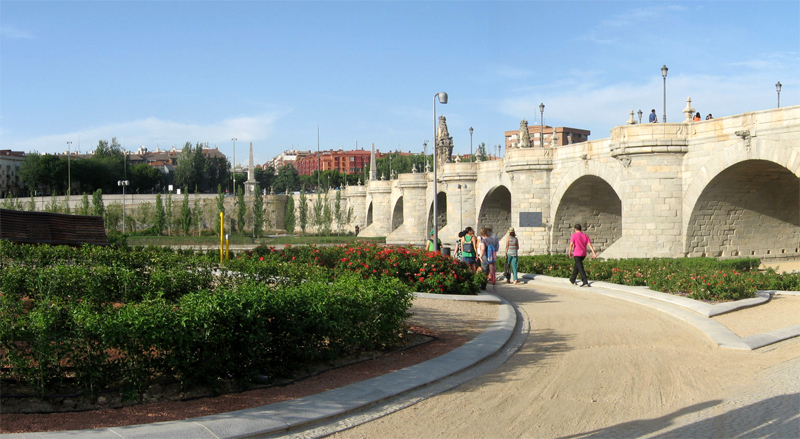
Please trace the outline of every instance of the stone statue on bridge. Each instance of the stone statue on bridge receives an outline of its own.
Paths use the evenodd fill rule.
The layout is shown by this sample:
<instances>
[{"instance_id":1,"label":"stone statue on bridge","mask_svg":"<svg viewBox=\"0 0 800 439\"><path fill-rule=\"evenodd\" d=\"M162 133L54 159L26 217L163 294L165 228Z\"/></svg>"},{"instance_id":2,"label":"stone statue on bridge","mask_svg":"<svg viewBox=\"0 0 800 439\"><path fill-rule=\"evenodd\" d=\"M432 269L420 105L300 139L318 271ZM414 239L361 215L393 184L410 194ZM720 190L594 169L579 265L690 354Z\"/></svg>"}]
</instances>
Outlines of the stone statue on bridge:
<instances>
[{"instance_id":1,"label":"stone statue on bridge","mask_svg":"<svg viewBox=\"0 0 800 439\"><path fill-rule=\"evenodd\" d=\"M526 119L523 119L520 123L519 139L520 139L518 146L520 148L528 148L532 147L530 136L528 129L528 123Z\"/></svg>"},{"instance_id":2,"label":"stone statue on bridge","mask_svg":"<svg viewBox=\"0 0 800 439\"><path fill-rule=\"evenodd\" d=\"M437 150L437 166L442 166L444 163L449 162L449 158L451 157L453 149L453 144L452 137L450 137L446 123L446 119L443 115L439 117L439 124L437 132L436 146Z\"/></svg>"}]
</instances>

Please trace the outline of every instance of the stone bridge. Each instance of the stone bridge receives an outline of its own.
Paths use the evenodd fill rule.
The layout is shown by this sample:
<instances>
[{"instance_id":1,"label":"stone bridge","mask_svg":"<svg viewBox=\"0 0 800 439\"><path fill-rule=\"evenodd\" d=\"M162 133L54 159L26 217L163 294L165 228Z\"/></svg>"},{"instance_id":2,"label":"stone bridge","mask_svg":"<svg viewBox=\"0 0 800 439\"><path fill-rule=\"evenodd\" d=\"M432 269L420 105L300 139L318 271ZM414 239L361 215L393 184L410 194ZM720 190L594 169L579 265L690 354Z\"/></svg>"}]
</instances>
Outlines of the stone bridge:
<instances>
[{"instance_id":1,"label":"stone bridge","mask_svg":"<svg viewBox=\"0 0 800 439\"><path fill-rule=\"evenodd\" d=\"M524 254L565 253L573 224L580 223L593 240L596 249L608 258L701 256L726 257L756 256L762 259L792 259L800 257L800 106L730 116L706 121L659 124L632 124L613 128L609 138L552 148L509 148L501 161L446 163L439 170L438 212L441 238L445 243L454 243L460 230L466 227L491 227L502 239L510 226L515 228ZM371 180L367 185L346 187L343 194L356 215L351 225L361 225L363 236L385 236L391 244L422 244L431 228L433 198L432 173L401 174L396 180Z\"/></svg>"}]
</instances>

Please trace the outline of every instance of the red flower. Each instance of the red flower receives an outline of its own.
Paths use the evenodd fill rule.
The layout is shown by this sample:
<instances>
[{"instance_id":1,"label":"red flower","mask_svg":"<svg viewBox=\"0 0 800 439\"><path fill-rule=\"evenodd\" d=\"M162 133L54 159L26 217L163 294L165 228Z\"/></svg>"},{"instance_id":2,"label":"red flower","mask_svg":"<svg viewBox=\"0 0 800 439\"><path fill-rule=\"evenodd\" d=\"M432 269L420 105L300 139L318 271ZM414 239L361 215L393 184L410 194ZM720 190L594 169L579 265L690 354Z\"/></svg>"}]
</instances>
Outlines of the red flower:
<instances>
[{"instance_id":1,"label":"red flower","mask_svg":"<svg viewBox=\"0 0 800 439\"><path fill-rule=\"evenodd\" d=\"M260 256L260 260L263 261L264 259L263 255L261 258Z\"/></svg>"}]
</instances>

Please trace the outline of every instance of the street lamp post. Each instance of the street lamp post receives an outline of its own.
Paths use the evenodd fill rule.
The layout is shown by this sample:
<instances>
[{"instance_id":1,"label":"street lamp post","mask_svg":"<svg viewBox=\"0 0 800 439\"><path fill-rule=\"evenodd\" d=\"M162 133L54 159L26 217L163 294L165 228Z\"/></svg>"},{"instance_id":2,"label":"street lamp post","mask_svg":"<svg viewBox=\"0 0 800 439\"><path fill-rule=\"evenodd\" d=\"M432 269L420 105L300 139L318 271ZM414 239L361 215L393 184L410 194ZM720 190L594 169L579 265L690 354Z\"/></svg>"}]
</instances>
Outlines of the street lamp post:
<instances>
[{"instance_id":1,"label":"street lamp post","mask_svg":"<svg viewBox=\"0 0 800 439\"><path fill-rule=\"evenodd\" d=\"M68 143L68 195L71 195L71 169L70 162L71 150L71 146L72 142L68 140L67 145Z\"/></svg>"},{"instance_id":2,"label":"street lamp post","mask_svg":"<svg viewBox=\"0 0 800 439\"><path fill-rule=\"evenodd\" d=\"M779 80L776 84L777 98L777 108L780 108L780 94L782 86L782 85Z\"/></svg>"},{"instance_id":3,"label":"street lamp post","mask_svg":"<svg viewBox=\"0 0 800 439\"><path fill-rule=\"evenodd\" d=\"M458 184L457 187L459 191L460 209L460 225L459 229L463 231L463 198L461 190L462 190L462 186L461 184ZM463 187L466 188L465 184Z\"/></svg>"},{"instance_id":4,"label":"street lamp post","mask_svg":"<svg viewBox=\"0 0 800 439\"><path fill-rule=\"evenodd\" d=\"M543 118L543 113L545 106L543 103L540 103L539 110L540 108L540 147L544 147L543 134L543 125L544 127Z\"/></svg>"},{"instance_id":5,"label":"street lamp post","mask_svg":"<svg viewBox=\"0 0 800 439\"><path fill-rule=\"evenodd\" d=\"M661 69L663 80L663 123L667 123L666 108L666 80L668 69L668 68L665 64Z\"/></svg>"},{"instance_id":6,"label":"street lamp post","mask_svg":"<svg viewBox=\"0 0 800 439\"><path fill-rule=\"evenodd\" d=\"M470 136L470 162L474 161L473 160L473 128L471 127L469 128Z\"/></svg>"},{"instance_id":7,"label":"street lamp post","mask_svg":"<svg viewBox=\"0 0 800 439\"><path fill-rule=\"evenodd\" d=\"M437 154L438 144L436 114L436 103L437 99L442 104L448 104L448 95L444 92L440 92L434 95L433 106L433 124L434 134L433 157L433 247L435 252L438 246L438 201L437 172Z\"/></svg>"},{"instance_id":8,"label":"street lamp post","mask_svg":"<svg viewBox=\"0 0 800 439\"><path fill-rule=\"evenodd\" d=\"M642 117L643 113L641 109L639 109L637 115L638 113L639 124L641 124Z\"/></svg>"},{"instance_id":9,"label":"street lamp post","mask_svg":"<svg viewBox=\"0 0 800 439\"><path fill-rule=\"evenodd\" d=\"M233 144L233 152L232 173L232 194L236 196L235 183L235 164L236 166L235 159L235 141L239 139L236 138L232 138Z\"/></svg>"},{"instance_id":10,"label":"street lamp post","mask_svg":"<svg viewBox=\"0 0 800 439\"><path fill-rule=\"evenodd\" d=\"M121 186L123 191L123 198L122 202L123 210L123 228L122 232L124 235L125 231L125 218L126 214L125 193L125 189L129 184L129 180L120 180L122 181L118 181L118 186Z\"/></svg>"}]
</instances>

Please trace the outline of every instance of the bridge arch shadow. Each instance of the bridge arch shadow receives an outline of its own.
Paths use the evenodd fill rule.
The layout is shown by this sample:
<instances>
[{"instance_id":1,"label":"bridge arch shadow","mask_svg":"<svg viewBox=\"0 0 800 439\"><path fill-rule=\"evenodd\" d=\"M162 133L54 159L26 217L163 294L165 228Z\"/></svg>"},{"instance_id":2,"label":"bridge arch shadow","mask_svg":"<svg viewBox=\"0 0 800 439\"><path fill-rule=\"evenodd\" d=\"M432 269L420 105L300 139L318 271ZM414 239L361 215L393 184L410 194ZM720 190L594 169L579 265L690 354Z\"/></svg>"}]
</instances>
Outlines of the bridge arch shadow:
<instances>
[{"instance_id":1,"label":"bridge arch shadow","mask_svg":"<svg viewBox=\"0 0 800 439\"><path fill-rule=\"evenodd\" d=\"M443 229L447 224L447 194L444 192L439 192L437 195L437 209L438 213L437 217L439 230ZM428 211L426 234L432 230L433 226L433 202L431 201Z\"/></svg>"},{"instance_id":2,"label":"bridge arch shadow","mask_svg":"<svg viewBox=\"0 0 800 439\"><path fill-rule=\"evenodd\" d=\"M783 166L767 160L746 160L730 166L711 179L695 202L686 230L685 251L688 256L731 257L795 257L800 255L800 178Z\"/></svg>"},{"instance_id":3,"label":"bridge arch shadow","mask_svg":"<svg viewBox=\"0 0 800 439\"><path fill-rule=\"evenodd\" d=\"M583 230L591 237L594 248L599 253L606 249L622 236L622 204L619 196L612 186L600 177L593 175L584 175L575 180L566 190L559 202L554 219L552 234L552 247L555 252L560 253L566 249L575 224L581 224Z\"/></svg>"},{"instance_id":4,"label":"bridge arch shadow","mask_svg":"<svg viewBox=\"0 0 800 439\"><path fill-rule=\"evenodd\" d=\"M366 225L369 226L373 223L373 204L374 203L370 202L368 208L366 219Z\"/></svg>"},{"instance_id":5,"label":"bridge arch shadow","mask_svg":"<svg viewBox=\"0 0 800 439\"><path fill-rule=\"evenodd\" d=\"M393 212L391 219L391 231L395 230L403 224L404 220L404 216L403 212L404 200L402 195L397 200L394 207Z\"/></svg>"},{"instance_id":6,"label":"bridge arch shadow","mask_svg":"<svg viewBox=\"0 0 800 439\"><path fill-rule=\"evenodd\" d=\"M489 190L482 200L478 218L478 229L485 227L490 227L499 240L506 235L511 225L511 194L508 188L502 184Z\"/></svg>"}]
</instances>

